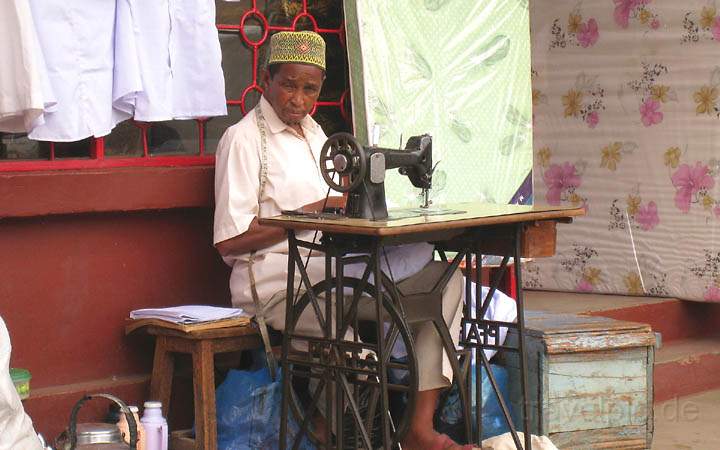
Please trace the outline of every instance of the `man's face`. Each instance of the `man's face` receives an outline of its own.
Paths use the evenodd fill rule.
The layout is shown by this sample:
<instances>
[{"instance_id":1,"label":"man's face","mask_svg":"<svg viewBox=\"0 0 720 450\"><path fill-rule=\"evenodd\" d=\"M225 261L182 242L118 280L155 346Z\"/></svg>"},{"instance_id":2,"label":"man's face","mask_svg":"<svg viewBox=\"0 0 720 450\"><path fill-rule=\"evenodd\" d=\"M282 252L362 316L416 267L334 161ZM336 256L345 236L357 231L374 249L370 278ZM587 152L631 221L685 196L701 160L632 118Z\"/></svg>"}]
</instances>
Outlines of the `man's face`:
<instances>
[{"instance_id":1,"label":"man's face","mask_svg":"<svg viewBox=\"0 0 720 450\"><path fill-rule=\"evenodd\" d=\"M319 68L313 65L284 63L279 65L278 69L274 76L270 77L269 71L265 71L263 78L265 88L264 95L282 121L291 126L298 125L303 118L312 110L319 96L325 73Z\"/></svg>"}]
</instances>

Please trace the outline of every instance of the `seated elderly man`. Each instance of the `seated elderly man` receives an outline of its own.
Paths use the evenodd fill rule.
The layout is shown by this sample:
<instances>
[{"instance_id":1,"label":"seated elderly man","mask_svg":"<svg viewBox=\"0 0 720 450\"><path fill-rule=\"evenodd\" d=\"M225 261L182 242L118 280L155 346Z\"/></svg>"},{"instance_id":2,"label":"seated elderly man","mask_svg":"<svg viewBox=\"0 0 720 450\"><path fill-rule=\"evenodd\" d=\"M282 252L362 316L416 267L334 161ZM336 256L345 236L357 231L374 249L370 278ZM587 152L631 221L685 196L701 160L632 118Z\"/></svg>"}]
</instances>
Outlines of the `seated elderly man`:
<instances>
[{"instance_id":1,"label":"seated elderly man","mask_svg":"<svg viewBox=\"0 0 720 450\"><path fill-rule=\"evenodd\" d=\"M326 197L328 188L321 175L318 161L321 149L327 138L323 131L310 115L321 91L325 77L325 43L321 36L312 32L281 32L271 36L269 61L262 77L264 92L257 107L225 132L216 152L214 243L219 252L232 268L230 283L233 304L251 313L261 312L267 324L278 330L284 329L288 248L285 231L280 228L259 225L257 217L268 217L280 214L282 210L318 211L324 206L344 207L343 197ZM418 364L419 392L409 431L403 442L403 449L416 450L465 448L433 430L433 417L441 390L450 386L452 371L437 332L429 322L413 328ZM442 303L443 315L453 337L459 338L461 311L462 276L456 272L443 292ZM406 279L404 283L418 282L439 271L437 262L431 262L431 250L427 255L426 265ZM324 278L324 258L311 258L307 268L311 280L316 283ZM317 322L302 316L296 328L298 334L322 335Z\"/></svg>"}]
</instances>

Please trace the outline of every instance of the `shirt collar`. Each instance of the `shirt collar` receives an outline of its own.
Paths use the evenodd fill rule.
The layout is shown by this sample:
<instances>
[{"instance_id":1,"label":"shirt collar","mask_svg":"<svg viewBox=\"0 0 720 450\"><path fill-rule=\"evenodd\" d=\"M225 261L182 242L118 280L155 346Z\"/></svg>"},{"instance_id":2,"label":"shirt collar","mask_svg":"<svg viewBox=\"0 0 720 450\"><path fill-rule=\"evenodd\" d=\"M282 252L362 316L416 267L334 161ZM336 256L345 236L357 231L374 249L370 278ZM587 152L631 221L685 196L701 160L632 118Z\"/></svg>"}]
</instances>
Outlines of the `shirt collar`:
<instances>
[{"instance_id":1,"label":"shirt collar","mask_svg":"<svg viewBox=\"0 0 720 450\"><path fill-rule=\"evenodd\" d=\"M285 130L291 130L294 132L291 127L282 121L277 114L272 106L263 95L260 100L260 107L271 133L276 134ZM300 124L304 132L315 133L316 129L319 125L310 115L306 115L301 121Z\"/></svg>"}]
</instances>

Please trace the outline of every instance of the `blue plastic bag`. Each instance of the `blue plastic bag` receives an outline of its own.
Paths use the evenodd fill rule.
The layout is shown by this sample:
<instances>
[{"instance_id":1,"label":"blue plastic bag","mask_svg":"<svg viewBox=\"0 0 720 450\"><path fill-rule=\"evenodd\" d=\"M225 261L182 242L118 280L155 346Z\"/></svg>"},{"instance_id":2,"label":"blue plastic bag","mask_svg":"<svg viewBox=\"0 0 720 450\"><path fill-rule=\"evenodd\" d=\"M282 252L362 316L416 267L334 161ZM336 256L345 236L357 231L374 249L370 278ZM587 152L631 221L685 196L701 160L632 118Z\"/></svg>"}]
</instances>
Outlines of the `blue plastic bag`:
<instances>
[{"instance_id":1,"label":"blue plastic bag","mask_svg":"<svg viewBox=\"0 0 720 450\"><path fill-rule=\"evenodd\" d=\"M483 367L481 372L482 376L481 388L482 392L482 440L511 431L504 416L497 396L493 390L487 373ZM459 392L457 386L454 382L444 406L438 416L438 431L446 433L452 437L461 438L463 431L463 419ZM509 400L508 373L504 367L490 364L491 369L503 398L511 412L511 416L515 422ZM476 374L474 360L471 369L471 385L472 389L471 396L473 432L476 428L475 410L476 402Z\"/></svg>"},{"instance_id":2,"label":"blue plastic bag","mask_svg":"<svg viewBox=\"0 0 720 450\"><path fill-rule=\"evenodd\" d=\"M510 431L496 395L493 389L484 367L482 372L482 399L483 403L482 414L482 440ZM448 435L457 442L462 442L464 438L464 427L461 402L456 382L454 382L442 409L436 413L435 424L437 431ZM490 364L491 369L505 401L510 411L513 420L517 425L509 400L508 372L505 368L498 365ZM475 385L476 376L474 360L471 369L472 384L471 403L471 410L474 432L476 428L475 421L476 390ZM396 369L389 371L389 380L395 383L407 384L407 371ZM405 402L403 398L399 411L403 411ZM405 358L393 359L402 362Z\"/></svg>"},{"instance_id":3,"label":"blue plastic bag","mask_svg":"<svg viewBox=\"0 0 720 450\"><path fill-rule=\"evenodd\" d=\"M226 378L216 391L217 433L219 450L274 450L279 448L280 415L282 394L282 383L279 370L275 381L271 380L267 366L254 371L229 370ZM288 436L287 443L290 448L299 427L292 417L288 422ZM316 450L307 438L303 436L299 449L304 450Z\"/></svg>"}]
</instances>

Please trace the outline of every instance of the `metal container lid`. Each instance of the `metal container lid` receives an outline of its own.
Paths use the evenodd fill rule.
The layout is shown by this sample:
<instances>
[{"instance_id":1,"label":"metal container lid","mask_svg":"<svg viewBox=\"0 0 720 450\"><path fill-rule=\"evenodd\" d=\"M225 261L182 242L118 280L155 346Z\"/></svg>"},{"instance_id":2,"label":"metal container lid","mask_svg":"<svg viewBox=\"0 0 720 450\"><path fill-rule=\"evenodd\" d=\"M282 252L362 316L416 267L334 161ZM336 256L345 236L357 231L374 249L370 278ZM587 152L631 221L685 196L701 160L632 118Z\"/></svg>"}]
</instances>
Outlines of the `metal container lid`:
<instances>
[{"instance_id":1,"label":"metal container lid","mask_svg":"<svg viewBox=\"0 0 720 450\"><path fill-rule=\"evenodd\" d=\"M121 443L122 440L119 428L115 424L97 423L81 423L77 425L77 445L79 445L113 443Z\"/></svg>"}]
</instances>

